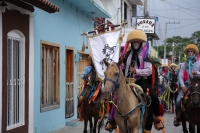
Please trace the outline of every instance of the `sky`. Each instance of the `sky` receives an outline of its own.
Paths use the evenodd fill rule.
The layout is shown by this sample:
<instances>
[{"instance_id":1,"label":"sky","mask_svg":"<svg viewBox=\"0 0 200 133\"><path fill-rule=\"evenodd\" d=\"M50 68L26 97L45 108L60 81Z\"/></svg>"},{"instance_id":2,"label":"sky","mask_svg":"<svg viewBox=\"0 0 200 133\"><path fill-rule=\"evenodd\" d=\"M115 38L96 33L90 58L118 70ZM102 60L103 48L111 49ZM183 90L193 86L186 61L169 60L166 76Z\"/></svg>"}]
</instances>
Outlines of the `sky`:
<instances>
[{"instance_id":1,"label":"sky","mask_svg":"<svg viewBox=\"0 0 200 133\"><path fill-rule=\"evenodd\" d=\"M166 22L175 23L173 22L178 23L180 22L180 24L167 24L167 32L166 36L167 38L175 36L187 37L191 37L191 34L196 31L200 30L200 0L148 0L148 8L149 16L152 17L158 17L158 19L156 29L156 34L159 36L160 40L158 41L158 45L162 45L165 38L165 32ZM143 15L143 6L139 7L138 15L141 16Z\"/></svg>"}]
</instances>

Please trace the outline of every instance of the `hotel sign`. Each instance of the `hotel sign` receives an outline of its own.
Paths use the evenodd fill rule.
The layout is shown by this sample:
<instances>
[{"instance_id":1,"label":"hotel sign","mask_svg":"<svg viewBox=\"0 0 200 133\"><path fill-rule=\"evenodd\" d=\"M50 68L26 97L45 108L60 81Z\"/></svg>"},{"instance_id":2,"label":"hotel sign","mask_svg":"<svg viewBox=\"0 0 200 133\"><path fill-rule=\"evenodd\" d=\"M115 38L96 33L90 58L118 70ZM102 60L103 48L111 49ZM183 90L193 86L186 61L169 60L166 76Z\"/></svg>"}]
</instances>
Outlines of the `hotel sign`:
<instances>
[{"instance_id":1,"label":"hotel sign","mask_svg":"<svg viewBox=\"0 0 200 133\"><path fill-rule=\"evenodd\" d=\"M156 23L155 19L151 19L141 18L137 18L136 21L136 29L138 29L144 31L146 33L155 33L155 21Z\"/></svg>"}]
</instances>

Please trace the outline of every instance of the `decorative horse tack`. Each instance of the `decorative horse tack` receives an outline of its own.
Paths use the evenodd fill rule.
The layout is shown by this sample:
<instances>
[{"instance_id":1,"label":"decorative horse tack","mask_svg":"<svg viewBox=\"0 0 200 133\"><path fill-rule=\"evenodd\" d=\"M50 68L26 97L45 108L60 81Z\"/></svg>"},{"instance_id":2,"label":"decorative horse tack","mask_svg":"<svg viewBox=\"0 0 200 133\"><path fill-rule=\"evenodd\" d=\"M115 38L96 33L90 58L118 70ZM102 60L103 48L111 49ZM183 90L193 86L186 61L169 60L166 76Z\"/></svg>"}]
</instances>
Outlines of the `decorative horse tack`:
<instances>
[{"instance_id":1,"label":"decorative horse tack","mask_svg":"<svg viewBox=\"0 0 200 133\"><path fill-rule=\"evenodd\" d=\"M139 86L135 84L131 83L133 84L129 84L132 86L139 89L137 90L141 90L139 91L142 92L138 94L136 91L135 95L141 102L135 107L130 111L128 113L124 114L120 111L119 110L117 107L116 110L118 114L118 116L123 117L124 121L124 126L126 133L130 133L130 128L129 130L127 122L131 115L132 115L138 110L141 108L144 102L141 97L141 93L142 93L143 93L143 89ZM117 66L119 70L119 72L117 76L117 78L118 79L114 80L110 78L105 78L104 83L105 85L107 81L109 81L113 83L114 85L112 86L111 93L115 93L114 92L116 88L120 88L120 82L119 84L120 75L120 71L119 66L115 63ZM125 97L124 95L123 98L121 98L117 104L118 105ZM127 93L128 92L125 92L125 96ZM148 104L147 106L149 106Z\"/></svg>"}]
</instances>

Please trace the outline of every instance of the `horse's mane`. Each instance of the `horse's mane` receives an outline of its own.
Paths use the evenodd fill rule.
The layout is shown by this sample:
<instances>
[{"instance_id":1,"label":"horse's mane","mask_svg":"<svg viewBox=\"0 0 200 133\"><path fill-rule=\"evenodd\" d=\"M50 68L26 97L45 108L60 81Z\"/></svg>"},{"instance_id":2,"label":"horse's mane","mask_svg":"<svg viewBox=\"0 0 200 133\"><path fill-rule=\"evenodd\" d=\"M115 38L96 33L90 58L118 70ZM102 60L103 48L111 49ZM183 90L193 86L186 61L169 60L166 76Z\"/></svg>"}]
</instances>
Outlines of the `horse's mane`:
<instances>
[{"instance_id":1,"label":"horse's mane","mask_svg":"<svg viewBox=\"0 0 200 133\"><path fill-rule=\"evenodd\" d=\"M200 76L194 76L190 78L191 84L191 86L195 86L197 82L198 83L200 84Z\"/></svg>"}]
</instances>

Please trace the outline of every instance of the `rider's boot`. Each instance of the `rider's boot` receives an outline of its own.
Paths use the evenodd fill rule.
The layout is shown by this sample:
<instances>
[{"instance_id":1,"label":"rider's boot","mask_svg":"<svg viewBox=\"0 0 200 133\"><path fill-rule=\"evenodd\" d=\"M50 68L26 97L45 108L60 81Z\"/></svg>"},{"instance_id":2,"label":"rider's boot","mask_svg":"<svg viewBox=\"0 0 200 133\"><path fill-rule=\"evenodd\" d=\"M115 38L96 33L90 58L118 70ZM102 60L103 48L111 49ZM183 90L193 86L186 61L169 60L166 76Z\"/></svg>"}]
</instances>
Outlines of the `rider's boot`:
<instances>
[{"instance_id":1,"label":"rider's boot","mask_svg":"<svg viewBox=\"0 0 200 133\"><path fill-rule=\"evenodd\" d=\"M113 120L112 122L110 121L109 120L105 127L105 130L109 131L113 131L112 130L117 128L116 122Z\"/></svg>"},{"instance_id":2,"label":"rider's boot","mask_svg":"<svg viewBox=\"0 0 200 133\"><path fill-rule=\"evenodd\" d=\"M164 125L162 121L157 117L153 115L154 126L156 130L160 130L164 128ZM159 116L159 117L163 118L160 116Z\"/></svg>"},{"instance_id":3,"label":"rider's boot","mask_svg":"<svg viewBox=\"0 0 200 133\"><path fill-rule=\"evenodd\" d=\"M181 111L179 110L175 118L174 117L174 122L173 123L175 127L176 125L176 127L180 125L180 119Z\"/></svg>"},{"instance_id":4,"label":"rider's boot","mask_svg":"<svg viewBox=\"0 0 200 133\"><path fill-rule=\"evenodd\" d=\"M151 131L149 130L144 129L144 133L151 133Z\"/></svg>"}]
</instances>

